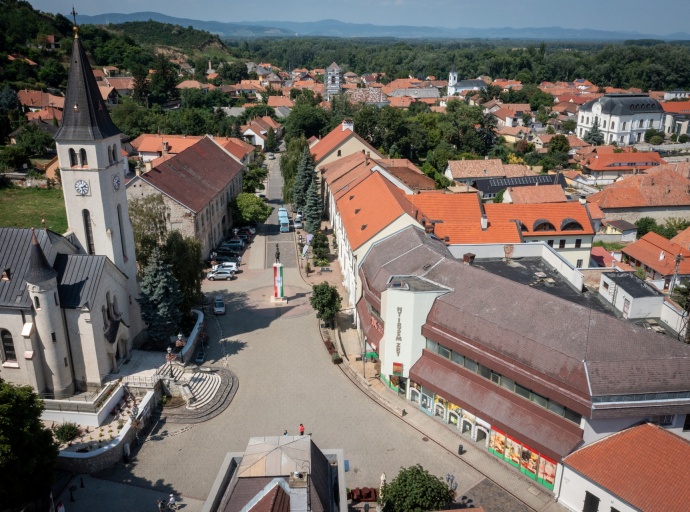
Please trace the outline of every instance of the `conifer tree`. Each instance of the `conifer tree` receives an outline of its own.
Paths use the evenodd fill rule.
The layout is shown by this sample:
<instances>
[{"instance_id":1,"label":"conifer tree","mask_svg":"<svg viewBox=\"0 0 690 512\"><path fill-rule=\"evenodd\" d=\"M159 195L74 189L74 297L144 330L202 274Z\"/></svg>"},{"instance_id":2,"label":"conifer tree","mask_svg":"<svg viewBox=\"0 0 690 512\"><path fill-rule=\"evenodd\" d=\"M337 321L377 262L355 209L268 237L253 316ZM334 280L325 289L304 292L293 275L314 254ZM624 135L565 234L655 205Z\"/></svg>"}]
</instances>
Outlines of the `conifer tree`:
<instances>
[{"instance_id":1,"label":"conifer tree","mask_svg":"<svg viewBox=\"0 0 690 512\"><path fill-rule=\"evenodd\" d=\"M277 146L277 137L275 132L273 128L269 128L266 135L265 146L266 151L274 151Z\"/></svg>"},{"instance_id":2,"label":"conifer tree","mask_svg":"<svg viewBox=\"0 0 690 512\"><path fill-rule=\"evenodd\" d=\"M311 185L316 179L314 168L315 164L308 147L303 150L300 162L298 166L294 182L293 189L292 203L295 210L300 210L306 207L307 199L307 194Z\"/></svg>"},{"instance_id":3,"label":"conifer tree","mask_svg":"<svg viewBox=\"0 0 690 512\"><path fill-rule=\"evenodd\" d=\"M308 233L314 234L320 229L322 212L322 201L317 187L316 180L312 180L311 186L308 188L306 204L304 212L306 221L306 229Z\"/></svg>"},{"instance_id":4,"label":"conifer tree","mask_svg":"<svg viewBox=\"0 0 690 512\"><path fill-rule=\"evenodd\" d=\"M598 121L596 117L592 126L591 130L585 133L583 140L588 143L594 145L600 145L604 144L604 134L601 133L599 129Z\"/></svg>"},{"instance_id":5,"label":"conifer tree","mask_svg":"<svg viewBox=\"0 0 690 512\"><path fill-rule=\"evenodd\" d=\"M180 312L180 307L182 300L182 295L178 283L173 274L171 266L164 262L160 249L156 248L151 255L148 263L144 270L141 286L141 296L137 299L140 303L142 318L148 326L148 336L151 341L161 344L167 344L171 336L176 334L179 326Z\"/></svg>"}]
</instances>

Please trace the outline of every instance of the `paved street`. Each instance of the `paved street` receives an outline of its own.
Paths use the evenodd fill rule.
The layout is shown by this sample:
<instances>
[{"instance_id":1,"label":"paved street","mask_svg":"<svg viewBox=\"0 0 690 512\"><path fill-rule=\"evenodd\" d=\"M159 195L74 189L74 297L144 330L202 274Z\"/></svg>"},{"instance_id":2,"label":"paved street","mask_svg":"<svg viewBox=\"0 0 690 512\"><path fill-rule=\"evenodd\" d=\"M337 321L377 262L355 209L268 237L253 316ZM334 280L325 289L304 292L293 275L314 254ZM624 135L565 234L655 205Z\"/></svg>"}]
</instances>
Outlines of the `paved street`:
<instances>
[{"instance_id":1,"label":"paved street","mask_svg":"<svg viewBox=\"0 0 690 512\"><path fill-rule=\"evenodd\" d=\"M99 473L76 493L77 501L68 505L70 512L93 510L94 492L99 498L98 510L107 512L125 509L118 497L127 492L139 497L126 510L155 510L155 498L172 492L181 496L186 512L200 511L227 451L244 451L250 436L281 435L285 429L295 435L301 422L320 448L342 448L350 467L345 479L348 487L378 487L381 472L393 479L400 468L419 463L435 475L455 474L459 496L466 494L493 511L520 511L528 509L478 471L364 394L337 365L333 365L320 337L317 319L308 304L309 288L298 273L292 233L278 235L271 227L266 238L258 235L248 251L237 279L229 282L204 282L203 289L206 294L224 293L228 303L226 316L208 318L211 345L206 364L230 368L239 378L239 388L231 404L223 413L209 421L192 425L159 424L129 466L121 464ZM275 306L269 303L271 292L271 272L276 242L281 246L281 260L285 265L285 285L289 300L287 306ZM280 176L276 159L272 167L267 196L276 208L280 203ZM255 261L258 254L265 255L266 269L253 268L244 262ZM68 493L61 498L67 502Z\"/></svg>"}]
</instances>

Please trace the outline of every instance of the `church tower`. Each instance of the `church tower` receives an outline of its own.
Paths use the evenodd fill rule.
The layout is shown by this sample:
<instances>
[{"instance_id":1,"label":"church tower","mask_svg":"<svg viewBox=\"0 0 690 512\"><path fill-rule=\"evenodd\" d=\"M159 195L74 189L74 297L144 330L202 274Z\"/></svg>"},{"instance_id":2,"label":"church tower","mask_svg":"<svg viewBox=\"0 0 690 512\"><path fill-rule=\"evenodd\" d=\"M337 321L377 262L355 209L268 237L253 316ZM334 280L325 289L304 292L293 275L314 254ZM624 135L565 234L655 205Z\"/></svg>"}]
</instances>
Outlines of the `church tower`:
<instances>
[{"instance_id":1,"label":"church tower","mask_svg":"<svg viewBox=\"0 0 690 512\"><path fill-rule=\"evenodd\" d=\"M137 300L139 290L136 278L136 263L133 231L129 217L124 180L125 160L121 154L120 131L113 123L101 95L76 27L73 44L62 123L55 136L69 228L76 238L76 243L85 254L107 256L128 279L128 286L130 310L131 334L135 337L141 330L141 320Z\"/></svg>"},{"instance_id":2,"label":"church tower","mask_svg":"<svg viewBox=\"0 0 690 512\"><path fill-rule=\"evenodd\" d=\"M71 396L74 390L74 384L72 374L72 362L70 358L65 324L59 301L57 277L58 272L49 265L39 243L35 233L33 233L31 244L29 264L25 277L34 312L34 321L36 330L42 344L44 365L43 372L47 389L58 399Z\"/></svg>"},{"instance_id":3,"label":"church tower","mask_svg":"<svg viewBox=\"0 0 690 512\"><path fill-rule=\"evenodd\" d=\"M449 76L447 92L448 97L449 96L454 96L456 92L456 87L455 87L458 81L458 76L457 71L454 69L450 71Z\"/></svg>"}]
</instances>

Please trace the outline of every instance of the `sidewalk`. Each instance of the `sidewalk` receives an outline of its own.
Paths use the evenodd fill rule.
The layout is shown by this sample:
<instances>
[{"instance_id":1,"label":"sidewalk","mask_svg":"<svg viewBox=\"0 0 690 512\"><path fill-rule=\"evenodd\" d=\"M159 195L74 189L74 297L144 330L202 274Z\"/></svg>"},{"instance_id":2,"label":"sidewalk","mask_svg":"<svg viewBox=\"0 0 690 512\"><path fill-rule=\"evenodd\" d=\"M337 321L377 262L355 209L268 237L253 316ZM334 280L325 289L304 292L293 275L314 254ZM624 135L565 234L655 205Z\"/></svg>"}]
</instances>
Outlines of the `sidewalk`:
<instances>
[{"instance_id":1,"label":"sidewalk","mask_svg":"<svg viewBox=\"0 0 690 512\"><path fill-rule=\"evenodd\" d=\"M539 484L523 475L514 468L496 458L485 449L483 443L476 443L436 418L428 415L419 409L415 404L404 399L391 390L377 377L379 370L379 363L355 361L361 351L361 343L356 330L352 327L339 331L342 343L339 349L346 351L342 367L359 387L403 421L440 446L457 456L459 460L485 475L505 490L533 509L542 512L559 512L567 510L555 502L553 495ZM460 443L466 452L461 456L457 455Z\"/></svg>"}]
</instances>

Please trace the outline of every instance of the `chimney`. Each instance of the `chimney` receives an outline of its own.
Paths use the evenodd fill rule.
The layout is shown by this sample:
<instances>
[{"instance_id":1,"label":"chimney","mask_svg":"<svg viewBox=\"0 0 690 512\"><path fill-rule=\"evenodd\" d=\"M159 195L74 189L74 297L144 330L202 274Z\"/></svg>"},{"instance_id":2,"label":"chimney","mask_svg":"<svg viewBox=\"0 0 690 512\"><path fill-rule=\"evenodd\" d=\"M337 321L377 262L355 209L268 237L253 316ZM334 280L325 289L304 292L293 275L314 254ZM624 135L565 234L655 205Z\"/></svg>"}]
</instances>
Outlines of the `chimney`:
<instances>
[{"instance_id":1,"label":"chimney","mask_svg":"<svg viewBox=\"0 0 690 512\"><path fill-rule=\"evenodd\" d=\"M469 265L473 264L476 255L472 253L467 253L463 254L463 263L467 265Z\"/></svg>"},{"instance_id":2,"label":"chimney","mask_svg":"<svg viewBox=\"0 0 690 512\"><path fill-rule=\"evenodd\" d=\"M162 144L162 155L167 155L168 153L168 146L167 141L163 141Z\"/></svg>"},{"instance_id":3,"label":"chimney","mask_svg":"<svg viewBox=\"0 0 690 512\"><path fill-rule=\"evenodd\" d=\"M352 119L346 118L342 121L342 131L348 130L350 131L354 131L354 122Z\"/></svg>"},{"instance_id":4,"label":"chimney","mask_svg":"<svg viewBox=\"0 0 690 512\"><path fill-rule=\"evenodd\" d=\"M434 233L434 229L435 223L431 221L424 225L425 229L425 233L429 234L433 234Z\"/></svg>"},{"instance_id":5,"label":"chimney","mask_svg":"<svg viewBox=\"0 0 690 512\"><path fill-rule=\"evenodd\" d=\"M488 217L487 219L486 215L482 215L481 220L481 229L484 231L488 229Z\"/></svg>"},{"instance_id":6,"label":"chimney","mask_svg":"<svg viewBox=\"0 0 690 512\"><path fill-rule=\"evenodd\" d=\"M666 193L667 194L669 194L671 189L671 188L670 184L667 184Z\"/></svg>"},{"instance_id":7,"label":"chimney","mask_svg":"<svg viewBox=\"0 0 690 512\"><path fill-rule=\"evenodd\" d=\"M586 198L584 196L580 196L579 201L581 205L585 205L586 203Z\"/></svg>"},{"instance_id":8,"label":"chimney","mask_svg":"<svg viewBox=\"0 0 690 512\"><path fill-rule=\"evenodd\" d=\"M370 157L369 159L369 154L367 153L365 157L365 165L367 166L369 165Z\"/></svg>"}]
</instances>

